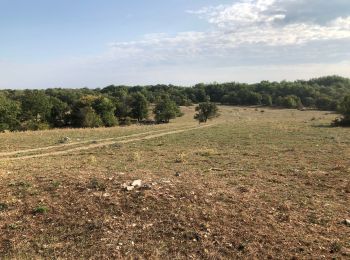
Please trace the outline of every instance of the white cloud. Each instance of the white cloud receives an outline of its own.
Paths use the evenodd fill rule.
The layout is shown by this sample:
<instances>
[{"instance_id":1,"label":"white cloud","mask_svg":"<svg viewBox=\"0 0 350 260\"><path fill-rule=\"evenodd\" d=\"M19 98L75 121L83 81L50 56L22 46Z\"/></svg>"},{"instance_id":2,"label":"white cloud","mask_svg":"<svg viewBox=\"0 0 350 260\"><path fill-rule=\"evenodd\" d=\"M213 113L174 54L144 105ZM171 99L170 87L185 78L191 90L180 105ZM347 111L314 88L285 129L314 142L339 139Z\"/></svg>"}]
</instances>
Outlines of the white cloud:
<instances>
[{"instance_id":1,"label":"white cloud","mask_svg":"<svg viewBox=\"0 0 350 260\"><path fill-rule=\"evenodd\" d=\"M29 79L30 83L44 81L51 86L66 85L80 86L84 85L95 86L114 83L134 84L165 83L191 84L200 81L224 81L235 80L250 81L266 79L289 79L313 77L328 74L339 74L350 77L350 65L346 61L350 60L350 14L346 8L350 11L350 0L242 0L229 5L206 7L189 13L207 21L209 26L208 30L182 32L171 35L167 34L148 34L138 41L115 42L108 44L108 50L100 56L80 58L48 64L14 66L0 65L0 71L4 72L5 77L0 78L0 84L11 82L7 75L23 75L14 79Z\"/></svg>"},{"instance_id":2,"label":"white cloud","mask_svg":"<svg viewBox=\"0 0 350 260\"><path fill-rule=\"evenodd\" d=\"M286 22L289 13L286 3L290 4L294 2L307 4L307 0L244 0L227 6L222 5L215 7L205 7L199 10L189 12L205 19L214 26L211 30L204 32L184 32L173 35L160 34L146 35L142 41L118 42L111 44L110 57L117 59L128 59L138 63L144 63L148 65L163 63L168 64L175 64L193 62L208 62L225 57L235 58L236 50L247 51L246 46L250 46L258 54L264 54L269 45L275 47L275 51L269 48L269 52L279 52L281 48L289 48L294 49L298 46L305 46L305 52L309 52L306 46L320 40L320 54L323 50L328 41L350 39L350 16L335 18L322 25L311 21L298 21ZM332 53L323 53L324 58L335 55Z\"/></svg>"}]
</instances>

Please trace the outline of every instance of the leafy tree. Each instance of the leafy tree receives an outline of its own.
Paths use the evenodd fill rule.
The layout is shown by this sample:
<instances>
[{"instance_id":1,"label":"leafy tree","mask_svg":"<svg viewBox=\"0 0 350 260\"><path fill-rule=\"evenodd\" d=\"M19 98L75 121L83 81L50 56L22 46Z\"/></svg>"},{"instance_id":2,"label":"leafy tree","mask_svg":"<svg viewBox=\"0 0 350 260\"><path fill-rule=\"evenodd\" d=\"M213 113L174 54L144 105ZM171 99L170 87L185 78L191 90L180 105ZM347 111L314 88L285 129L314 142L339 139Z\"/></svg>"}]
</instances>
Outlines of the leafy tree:
<instances>
[{"instance_id":1,"label":"leafy tree","mask_svg":"<svg viewBox=\"0 0 350 260\"><path fill-rule=\"evenodd\" d=\"M334 124L340 126L350 126L350 95L345 97L339 106L338 111L342 114L342 118L335 121Z\"/></svg>"},{"instance_id":2,"label":"leafy tree","mask_svg":"<svg viewBox=\"0 0 350 260\"><path fill-rule=\"evenodd\" d=\"M176 117L181 115L180 109L176 102L171 100L168 96L164 96L166 97L161 98L156 104L154 109L155 119L158 123L169 123L170 119L174 119Z\"/></svg>"},{"instance_id":3,"label":"leafy tree","mask_svg":"<svg viewBox=\"0 0 350 260\"><path fill-rule=\"evenodd\" d=\"M17 102L9 99L0 93L0 132L7 130L13 131L18 129L19 127L19 122L18 117L21 113L20 104Z\"/></svg>"},{"instance_id":4,"label":"leafy tree","mask_svg":"<svg viewBox=\"0 0 350 260\"><path fill-rule=\"evenodd\" d=\"M283 102L283 106L287 108L297 108L302 105L299 97L298 97L294 95L289 95L285 97L284 96Z\"/></svg>"},{"instance_id":5,"label":"leafy tree","mask_svg":"<svg viewBox=\"0 0 350 260\"><path fill-rule=\"evenodd\" d=\"M337 106L336 102L331 99L332 98L327 97L323 96L325 97L321 97L316 100L316 107L321 110L335 110Z\"/></svg>"},{"instance_id":6,"label":"leafy tree","mask_svg":"<svg viewBox=\"0 0 350 260\"><path fill-rule=\"evenodd\" d=\"M22 119L25 120L31 120L35 122L44 122L48 120L50 116L52 105L49 96L48 96L42 91L35 90L31 91L30 90L26 90L21 98L22 106L22 112L23 110Z\"/></svg>"},{"instance_id":7,"label":"leafy tree","mask_svg":"<svg viewBox=\"0 0 350 260\"><path fill-rule=\"evenodd\" d=\"M74 123L76 127L89 128L94 128L98 127L103 126L103 123L99 115L95 112L93 108L89 106L85 106L85 107L78 108L78 109L75 113L75 118Z\"/></svg>"},{"instance_id":8,"label":"leafy tree","mask_svg":"<svg viewBox=\"0 0 350 260\"><path fill-rule=\"evenodd\" d=\"M52 106L49 121L53 127L63 127L67 125L68 123L67 121L69 113L70 113L70 108L67 103L66 103L55 97L51 97L50 100Z\"/></svg>"},{"instance_id":9,"label":"leafy tree","mask_svg":"<svg viewBox=\"0 0 350 260\"><path fill-rule=\"evenodd\" d=\"M116 109L115 104L109 98L103 97L99 97L101 98L96 99L93 104L93 107L96 112L100 117L101 118L104 125L105 126L110 127L115 126L119 123L118 122L114 114Z\"/></svg>"},{"instance_id":10,"label":"leafy tree","mask_svg":"<svg viewBox=\"0 0 350 260\"><path fill-rule=\"evenodd\" d=\"M302 102L304 106L305 105L307 107L314 107L315 105L315 101L313 97L305 97Z\"/></svg>"},{"instance_id":11,"label":"leafy tree","mask_svg":"<svg viewBox=\"0 0 350 260\"><path fill-rule=\"evenodd\" d=\"M138 92L132 95L131 108L131 116L139 121L139 122L148 117L148 108L149 104L146 98L142 93Z\"/></svg>"},{"instance_id":12,"label":"leafy tree","mask_svg":"<svg viewBox=\"0 0 350 260\"><path fill-rule=\"evenodd\" d=\"M208 102L204 102L206 103L200 103L195 109L197 112L197 114L195 114L194 119L198 120L200 123L203 122L207 122L207 120L214 118L219 116L218 111L217 105L214 103Z\"/></svg>"},{"instance_id":13,"label":"leafy tree","mask_svg":"<svg viewBox=\"0 0 350 260\"><path fill-rule=\"evenodd\" d=\"M125 120L126 118L130 116L131 112L131 105L130 107L131 101L131 97L125 92L119 96L116 100L115 102L116 106L115 114L117 118L121 121Z\"/></svg>"},{"instance_id":14,"label":"leafy tree","mask_svg":"<svg viewBox=\"0 0 350 260\"><path fill-rule=\"evenodd\" d=\"M223 104L230 105L238 105L240 104L240 100L236 93L235 92L232 92L228 93L229 94L223 96L221 101Z\"/></svg>"},{"instance_id":15,"label":"leafy tree","mask_svg":"<svg viewBox=\"0 0 350 260\"><path fill-rule=\"evenodd\" d=\"M267 94L263 94L261 98L261 103L265 106L272 106L273 102L272 104L272 98L271 96Z\"/></svg>"},{"instance_id":16,"label":"leafy tree","mask_svg":"<svg viewBox=\"0 0 350 260\"><path fill-rule=\"evenodd\" d=\"M75 127L92 128L96 127L103 126L103 123L101 118L92 107L99 97L98 96L90 95L84 95L74 104L71 116L71 124Z\"/></svg>"}]
</instances>

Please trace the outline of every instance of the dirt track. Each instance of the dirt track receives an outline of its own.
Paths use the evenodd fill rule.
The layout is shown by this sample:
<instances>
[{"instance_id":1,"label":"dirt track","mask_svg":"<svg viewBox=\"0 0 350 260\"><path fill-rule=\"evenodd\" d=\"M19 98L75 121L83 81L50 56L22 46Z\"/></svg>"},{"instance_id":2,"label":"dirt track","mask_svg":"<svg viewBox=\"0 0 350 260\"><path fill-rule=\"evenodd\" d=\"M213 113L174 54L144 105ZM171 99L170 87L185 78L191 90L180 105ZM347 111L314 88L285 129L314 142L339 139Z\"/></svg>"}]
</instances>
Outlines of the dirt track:
<instances>
[{"instance_id":1,"label":"dirt track","mask_svg":"<svg viewBox=\"0 0 350 260\"><path fill-rule=\"evenodd\" d=\"M159 130L150 131L142 133L128 135L115 138L111 138L94 140L90 140L59 145L50 146L38 148L33 149L21 150L5 153L0 153L0 155L4 158L0 158L0 160L18 160L36 158L61 155L68 154L74 152L102 147L117 144L122 144L139 141L152 139L168 135L180 133L199 129L213 126L215 124L210 124L206 125L193 127L180 128L171 131ZM31 155L25 155L27 153L35 152L39 152L52 149L68 147L76 145L82 145L85 144L89 144L87 145L64 150L33 154ZM10 157L14 155L17 157ZM22 157L21 154L24 154Z\"/></svg>"},{"instance_id":2,"label":"dirt track","mask_svg":"<svg viewBox=\"0 0 350 260\"><path fill-rule=\"evenodd\" d=\"M58 148L62 148L67 147L84 144L100 142L107 141L124 139L126 138L140 136L147 134L162 132L166 131L167 129L166 130L162 129L158 130L154 130L135 134L127 135L119 137L112 138L94 139L87 140L75 142L65 143L67 144L61 144L49 146L42 147L29 149L20 150L8 152L2 152L0 153L0 157L4 157L9 156L16 155L24 153L39 152L44 150L48 150ZM185 127L181 127L180 129L184 128Z\"/></svg>"}]
</instances>

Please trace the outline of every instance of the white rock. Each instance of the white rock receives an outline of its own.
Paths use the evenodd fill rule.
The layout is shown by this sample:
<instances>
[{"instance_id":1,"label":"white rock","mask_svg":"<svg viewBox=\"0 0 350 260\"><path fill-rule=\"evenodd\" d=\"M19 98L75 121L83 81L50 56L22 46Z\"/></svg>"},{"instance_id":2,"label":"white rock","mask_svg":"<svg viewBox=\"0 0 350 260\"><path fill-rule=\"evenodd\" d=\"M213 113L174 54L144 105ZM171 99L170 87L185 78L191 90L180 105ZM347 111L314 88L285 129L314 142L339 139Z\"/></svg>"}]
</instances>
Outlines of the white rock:
<instances>
[{"instance_id":1,"label":"white rock","mask_svg":"<svg viewBox=\"0 0 350 260\"><path fill-rule=\"evenodd\" d=\"M136 180L132 182L131 186L136 187L141 187L142 185L142 181L140 180Z\"/></svg>"},{"instance_id":2,"label":"white rock","mask_svg":"<svg viewBox=\"0 0 350 260\"><path fill-rule=\"evenodd\" d=\"M343 222L345 225L350 226L350 219L345 219Z\"/></svg>"},{"instance_id":3,"label":"white rock","mask_svg":"<svg viewBox=\"0 0 350 260\"><path fill-rule=\"evenodd\" d=\"M128 191L132 191L134 188L134 186L127 186L126 189Z\"/></svg>"}]
</instances>

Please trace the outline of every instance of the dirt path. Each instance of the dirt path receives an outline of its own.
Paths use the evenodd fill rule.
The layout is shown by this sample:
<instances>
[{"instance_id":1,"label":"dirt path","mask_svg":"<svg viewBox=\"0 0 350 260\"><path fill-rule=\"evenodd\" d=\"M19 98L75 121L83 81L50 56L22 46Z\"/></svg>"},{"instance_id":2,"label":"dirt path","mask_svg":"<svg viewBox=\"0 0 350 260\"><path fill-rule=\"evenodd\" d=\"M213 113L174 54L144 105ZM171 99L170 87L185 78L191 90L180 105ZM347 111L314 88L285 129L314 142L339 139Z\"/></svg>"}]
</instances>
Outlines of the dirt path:
<instances>
[{"instance_id":1,"label":"dirt path","mask_svg":"<svg viewBox=\"0 0 350 260\"><path fill-rule=\"evenodd\" d=\"M161 132L168 131L168 129L158 129L160 130L155 130L139 133L133 134L117 137L111 138L97 139L93 139L77 142L71 142L71 143L55 145L43 147L28 149L20 150L9 152L4 152L0 153L0 157L4 157L9 156L21 154L23 153L38 152L51 149L68 147L78 145L92 143L100 142L104 142L114 140L119 140L132 137L136 137L148 134L157 133ZM176 129L176 130L186 128L188 128L188 126L186 127L181 127Z\"/></svg>"},{"instance_id":2,"label":"dirt path","mask_svg":"<svg viewBox=\"0 0 350 260\"><path fill-rule=\"evenodd\" d=\"M61 151L55 151L46 153L38 154L9 158L1 158L0 160L19 160L44 157L68 154L74 152L86 150L117 144L124 144L139 141L152 139L164 136L200 129L210 127L216 124L211 124L207 125L174 130L156 134L152 134L142 137L138 137L146 134L157 132L161 130L151 131L144 133L137 134L116 138L102 139L99 141L104 140L104 142L99 143L95 143L80 147L78 147ZM119 139L125 138L129 138L129 139L123 140ZM105 141L111 139L115 141ZM45 149L40 150L36 149L35 151L40 151ZM62 147L61 145L57 147ZM131 137L136 137L134 138L130 138ZM116 141L117 138L119 141Z\"/></svg>"}]
</instances>

